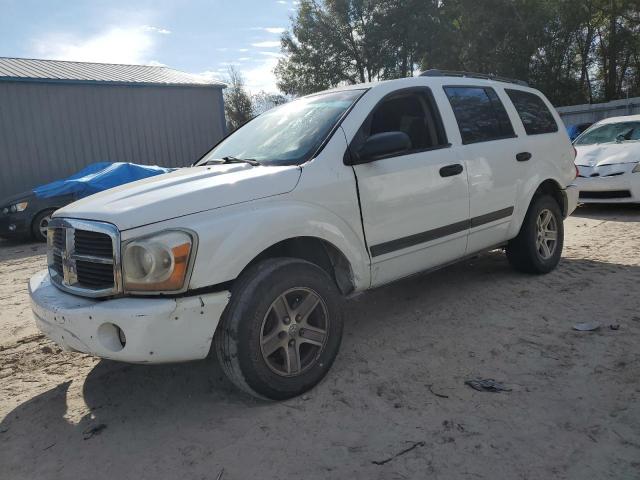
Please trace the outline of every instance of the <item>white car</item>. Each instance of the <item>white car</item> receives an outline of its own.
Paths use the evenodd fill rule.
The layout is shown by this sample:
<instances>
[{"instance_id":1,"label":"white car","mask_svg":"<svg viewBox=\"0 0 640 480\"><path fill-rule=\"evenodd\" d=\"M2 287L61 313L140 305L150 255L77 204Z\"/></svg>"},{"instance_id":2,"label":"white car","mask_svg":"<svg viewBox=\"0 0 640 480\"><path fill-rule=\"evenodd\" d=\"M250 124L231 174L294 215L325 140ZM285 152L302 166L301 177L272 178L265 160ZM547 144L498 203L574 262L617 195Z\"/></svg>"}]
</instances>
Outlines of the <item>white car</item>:
<instances>
[{"instance_id":1,"label":"white car","mask_svg":"<svg viewBox=\"0 0 640 480\"><path fill-rule=\"evenodd\" d=\"M578 137L574 143L577 152L575 162L579 172L576 182L580 190L579 201L585 203L640 203L640 115L609 118L596 123Z\"/></svg>"},{"instance_id":2,"label":"white car","mask_svg":"<svg viewBox=\"0 0 640 480\"><path fill-rule=\"evenodd\" d=\"M204 359L213 349L228 376L240 388L262 398L284 399L308 390L324 377L337 355L343 329L341 299L423 271L440 267L483 251L503 247L512 266L524 272L547 273L557 266L563 246L563 221L576 207L574 151L557 114L544 95L519 83L430 71L419 77L353 86L303 97L257 117L219 143L193 167L122 186L81 200L56 211L48 230L48 269L31 278L29 288L37 326L62 347L124 362L155 363Z\"/></svg>"}]
</instances>

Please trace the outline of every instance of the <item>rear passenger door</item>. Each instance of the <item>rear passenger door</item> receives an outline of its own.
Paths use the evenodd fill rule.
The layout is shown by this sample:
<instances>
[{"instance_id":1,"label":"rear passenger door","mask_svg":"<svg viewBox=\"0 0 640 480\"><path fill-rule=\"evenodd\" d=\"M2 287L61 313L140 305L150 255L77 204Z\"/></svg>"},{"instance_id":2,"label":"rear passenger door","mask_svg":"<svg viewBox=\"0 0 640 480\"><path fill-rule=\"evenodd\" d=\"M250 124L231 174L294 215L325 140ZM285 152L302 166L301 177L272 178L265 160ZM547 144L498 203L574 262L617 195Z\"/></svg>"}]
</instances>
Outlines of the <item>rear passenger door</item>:
<instances>
[{"instance_id":1,"label":"rear passenger door","mask_svg":"<svg viewBox=\"0 0 640 480\"><path fill-rule=\"evenodd\" d=\"M464 256L468 227L469 202L466 171L447 140L436 104L428 88L420 87L396 91L382 98L359 128L350 144L350 152L357 152L367 138L378 133L400 131L406 133L412 142L410 150L353 167L357 178L364 231L372 260L372 285L379 285Z\"/></svg>"},{"instance_id":2,"label":"rear passenger door","mask_svg":"<svg viewBox=\"0 0 640 480\"><path fill-rule=\"evenodd\" d=\"M443 87L451 106L460 131L461 145L456 149L467 170L470 200L470 226L467 253L471 253L498 245L508 239L510 225L526 169L518 162L519 154L524 153L502 101L494 88L486 86L474 86L453 85Z\"/></svg>"}]
</instances>

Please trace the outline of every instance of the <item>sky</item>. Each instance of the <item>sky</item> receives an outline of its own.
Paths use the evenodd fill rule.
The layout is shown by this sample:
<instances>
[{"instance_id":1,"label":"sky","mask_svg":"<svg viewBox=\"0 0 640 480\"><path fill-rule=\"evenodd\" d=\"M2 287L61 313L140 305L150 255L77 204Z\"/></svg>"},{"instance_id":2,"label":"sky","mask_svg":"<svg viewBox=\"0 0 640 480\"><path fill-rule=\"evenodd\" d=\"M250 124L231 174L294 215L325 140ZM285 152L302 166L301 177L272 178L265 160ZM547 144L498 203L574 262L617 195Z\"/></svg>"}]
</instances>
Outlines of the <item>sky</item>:
<instances>
[{"instance_id":1,"label":"sky","mask_svg":"<svg viewBox=\"0 0 640 480\"><path fill-rule=\"evenodd\" d=\"M243 74L248 89L255 94L259 91L276 92L275 78L272 71L280 55L280 37L283 31L289 28L298 0L290 0L47 0L0 0L0 56L133 64L164 65L183 71L223 80L230 65L234 65Z\"/></svg>"}]
</instances>

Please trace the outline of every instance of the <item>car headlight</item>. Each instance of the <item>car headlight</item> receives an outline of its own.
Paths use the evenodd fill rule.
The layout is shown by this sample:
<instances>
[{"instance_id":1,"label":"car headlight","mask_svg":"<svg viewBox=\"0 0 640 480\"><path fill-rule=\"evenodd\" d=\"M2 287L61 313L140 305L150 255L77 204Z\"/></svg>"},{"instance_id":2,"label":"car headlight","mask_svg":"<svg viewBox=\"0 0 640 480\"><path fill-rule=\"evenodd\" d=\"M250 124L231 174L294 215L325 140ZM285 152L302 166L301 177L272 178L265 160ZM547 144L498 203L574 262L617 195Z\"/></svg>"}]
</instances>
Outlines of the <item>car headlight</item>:
<instances>
[{"instance_id":1,"label":"car headlight","mask_svg":"<svg viewBox=\"0 0 640 480\"><path fill-rule=\"evenodd\" d=\"M25 201L10 205L10 206L3 209L2 211L4 214L11 213L21 212L25 210L28 206L28 202Z\"/></svg>"},{"instance_id":2,"label":"car headlight","mask_svg":"<svg viewBox=\"0 0 640 480\"><path fill-rule=\"evenodd\" d=\"M632 171L634 173L640 173L640 163L636 164L636 165Z\"/></svg>"},{"instance_id":3,"label":"car headlight","mask_svg":"<svg viewBox=\"0 0 640 480\"><path fill-rule=\"evenodd\" d=\"M122 263L123 267L123 280L125 291L132 292L171 292L183 290L186 281L192 253L194 239L191 234L183 231L168 231L151 236L133 240L126 243L123 247Z\"/></svg>"}]
</instances>

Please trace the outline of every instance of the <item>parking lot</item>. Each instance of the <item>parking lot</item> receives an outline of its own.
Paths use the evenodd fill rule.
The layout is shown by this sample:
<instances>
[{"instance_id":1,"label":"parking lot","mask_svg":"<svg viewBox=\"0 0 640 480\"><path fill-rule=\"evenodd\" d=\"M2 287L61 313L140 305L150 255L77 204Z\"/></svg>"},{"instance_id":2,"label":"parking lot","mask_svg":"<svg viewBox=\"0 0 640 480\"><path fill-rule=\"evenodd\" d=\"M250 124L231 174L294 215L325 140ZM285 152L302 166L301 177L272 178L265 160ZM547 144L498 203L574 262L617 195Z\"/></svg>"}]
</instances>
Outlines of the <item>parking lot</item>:
<instances>
[{"instance_id":1,"label":"parking lot","mask_svg":"<svg viewBox=\"0 0 640 480\"><path fill-rule=\"evenodd\" d=\"M179 365L151 366L126 365L62 351L37 333L31 317L26 286L28 277L45 266L44 245L0 242L0 477L9 479L58 478L165 478L204 479L291 478L415 478L628 479L640 477L640 207L581 207L567 222L564 257L557 271L537 278L513 272L498 250L431 274L408 279L348 300L342 351L327 378L309 394L281 403L266 403L241 394L226 381L214 360ZM463 381L476 378L494 378L512 389L508 392L493 393L473 391ZM590 333L571 329L578 322L597 322L601 328Z\"/></svg>"}]
</instances>

